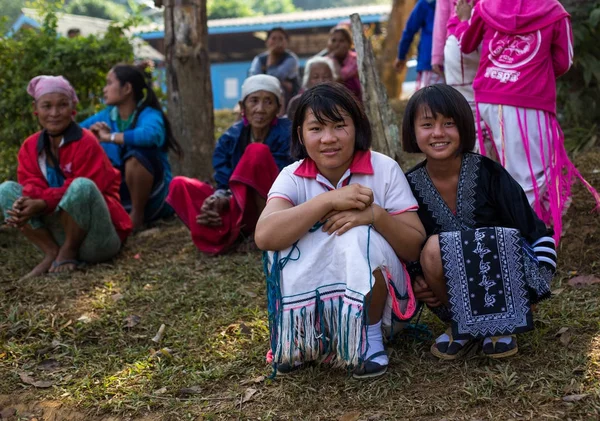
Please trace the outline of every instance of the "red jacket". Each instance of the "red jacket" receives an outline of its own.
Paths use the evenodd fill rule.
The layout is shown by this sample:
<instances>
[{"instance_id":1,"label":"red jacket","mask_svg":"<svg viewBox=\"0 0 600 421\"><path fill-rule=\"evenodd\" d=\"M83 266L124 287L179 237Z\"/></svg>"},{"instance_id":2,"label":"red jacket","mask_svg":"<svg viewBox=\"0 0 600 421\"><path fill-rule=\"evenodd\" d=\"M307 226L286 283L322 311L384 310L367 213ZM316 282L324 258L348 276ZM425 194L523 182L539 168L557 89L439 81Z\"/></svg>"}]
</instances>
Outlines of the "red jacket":
<instances>
[{"instance_id":1,"label":"red jacket","mask_svg":"<svg viewBox=\"0 0 600 421\"><path fill-rule=\"evenodd\" d=\"M121 178L120 172L112 166L102 148L92 133L73 122L64 134L64 143L58 149L58 161L65 178L65 183L59 188L50 188L37 160L44 147L44 139L48 137L44 131L36 133L26 139L19 151L17 176L19 184L23 186L23 196L44 200L47 204L46 213L50 213L54 211L67 189L74 179L82 177L92 180L103 195L110 213L112 222L122 242L132 232L132 223L129 216L121 204L119 194Z\"/></svg>"}]
</instances>

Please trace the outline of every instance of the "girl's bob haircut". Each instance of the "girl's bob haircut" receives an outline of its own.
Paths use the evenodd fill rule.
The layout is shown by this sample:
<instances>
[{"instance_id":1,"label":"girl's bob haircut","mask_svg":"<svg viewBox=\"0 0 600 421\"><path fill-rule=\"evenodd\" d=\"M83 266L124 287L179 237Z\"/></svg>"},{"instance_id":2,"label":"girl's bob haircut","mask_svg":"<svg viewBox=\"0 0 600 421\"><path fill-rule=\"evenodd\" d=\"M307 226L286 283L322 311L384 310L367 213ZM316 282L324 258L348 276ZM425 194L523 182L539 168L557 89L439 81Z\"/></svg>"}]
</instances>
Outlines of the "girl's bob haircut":
<instances>
[{"instance_id":1,"label":"girl's bob haircut","mask_svg":"<svg viewBox=\"0 0 600 421\"><path fill-rule=\"evenodd\" d=\"M476 138L475 124L472 110L467 101L457 90L447 85L437 84L420 89L410 98L405 111L402 126L402 146L404 151L410 153L418 153L422 152L418 146L415 134L415 121L418 111L423 109L430 110L434 118L439 114L454 120L460 137L461 147L460 152L462 153L474 150Z\"/></svg>"},{"instance_id":2,"label":"girl's bob haircut","mask_svg":"<svg viewBox=\"0 0 600 421\"><path fill-rule=\"evenodd\" d=\"M303 124L309 109L321 124L325 124L326 121L339 122L343 121L342 113L348 114L355 125L355 142L354 151L361 150L368 150L371 146L371 126L362 106L353 94L342 84L335 82L323 82L305 91L300 98L298 107L295 113L292 128L292 135L291 154L296 159L302 159L308 156L301 137Z\"/></svg>"}]
</instances>

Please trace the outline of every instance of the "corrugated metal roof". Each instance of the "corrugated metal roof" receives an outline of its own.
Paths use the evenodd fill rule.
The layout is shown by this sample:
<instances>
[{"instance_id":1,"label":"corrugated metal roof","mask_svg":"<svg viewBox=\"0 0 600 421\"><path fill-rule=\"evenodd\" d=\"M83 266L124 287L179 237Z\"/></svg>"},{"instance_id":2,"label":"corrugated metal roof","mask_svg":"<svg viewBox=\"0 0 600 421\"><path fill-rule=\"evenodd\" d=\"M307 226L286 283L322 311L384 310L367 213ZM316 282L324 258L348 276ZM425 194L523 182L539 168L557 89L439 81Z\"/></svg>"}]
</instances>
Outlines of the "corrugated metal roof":
<instances>
[{"instance_id":1,"label":"corrugated metal roof","mask_svg":"<svg viewBox=\"0 0 600 421\"><path fill-rule=\"evenodd\" d=\"M390 4L380 5L372 5L348 7L320 9L280 14L252 17L225 19L209 20L208 23L209 28L241 26L247 26L261 24L269 24L274 26L289 22L312 21L325 20L338 18L339 19L349 18L352 13L359 13L361 16L389 14L391 10L391 1Z\"/></svg>"},{"instance_id":2,"label":"corrugated metal roof","mask_svg":"<svg viewBox=\"0 0 600 421\"><path fill-rule=\"evenodd\" d=\"M332 26L340 21L348 19L351 14L358 13L366 24L387 18L391 10L391 4L373 5L320 9L262 16L208 20L208 31L211 34L263 31L278 26L288 29L294 29L311 27ZM145 38L151 33L157 36L164 31L164 24L152 24L135 28L136 32Z\"/></svg>"}]
</instances>

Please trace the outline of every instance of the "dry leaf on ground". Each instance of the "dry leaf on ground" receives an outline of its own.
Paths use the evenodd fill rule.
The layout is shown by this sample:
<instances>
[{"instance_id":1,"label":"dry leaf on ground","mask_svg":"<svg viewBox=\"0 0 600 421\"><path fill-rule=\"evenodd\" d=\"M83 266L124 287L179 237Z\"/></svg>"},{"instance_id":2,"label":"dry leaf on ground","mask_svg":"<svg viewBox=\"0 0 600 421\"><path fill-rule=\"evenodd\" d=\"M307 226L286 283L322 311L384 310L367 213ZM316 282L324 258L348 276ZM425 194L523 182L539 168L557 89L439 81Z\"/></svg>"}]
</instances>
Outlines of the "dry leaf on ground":
<instances>
[{"instance_id":1,"label":"dry leaf on ground","mask_svg":"<svg viewBox=\"0 0 600 421\"><path fill-rule=\"evenodd\" d=\"M165 347L166 348L162 348L156 351L152 354L151 358L159 358L163 357L172 358L173 356L173 350Z\"/></svg>"},{"instance_id":2,"label":"dry leaf on ground","mask_svg":"<svg viewBox=\"0 0 600 421\"><path fill-rule=\"evenodd\" d=\"M156 343L159 343L162 339L163 338L166 327L166 325L162 323L157 333L151 340Z\"/></svg>"},{"instance_id":3,"label":"dry leaf on ground","mask_svg":"<svg viewBox=\"0 0 600 421\"><path fill-rule=\"evenodd\" d=\"M60 364L57 360L53 359L45 359L38 364L37 368L43 371L55 371L59 369L60 368Z\"/></svg>"},{"instance_id":4,"label":"dry leaf on ground","mask_svg":"<svg viewBox=\"0 0 600 421\"><path fill-rule=\"evenodd\" d=\"M357 421L360 417L361 414L362 413L354 411L356 412L351 412L343 414L339 419L338 417L338 421Z\"/></svg>"},{"instance_id":5,"label":"dry leaf on ground","mask_svg":"<svg viewBox=\"0 0 600 421\"><path fill-rule=\"evenodd\" d=\"M15 408L9 407L7 408L5 408L0 411L0 419L8 419L16 415L17 411Z\"/></svg>"},{"instance_id":6,"label":"dry leaf on ground","mask_svg":"<svg viewBox=\"0 0 600 421\"><path fill-rule=\"evenodd\" d=\"M124 295L120 293L116 293L111 296L111 299L115 302L117 302L123 299L124 297Z\"/></svg>"},{"instance_id":7,"label":"dry leaf on ground","mask_svg":"<svg viewBox=\"0 0 600 421\"><path fill-rule=\"evenodd\" d=\"M37 388L48 388L54 385L55 384L51 381L35 381L33 377L31 377L28 373L24 372L20 372L18 373L20 378L23 383L31 385Z\"/></svg>"},{"instance_id":8,"label":"dry leaf on ground","mask_svg":"<svg viewBox=\"0 0 600 421\"><path fill-rule=\"evenodd\" d=\"M90 316L83 314L85 315L80 316L77 320L78 321L83 322L81 323L87 324L91 322L93 320L90 317Z\"/></svg>"},{"instance_id":9,"label":"dry leaf on ground","mask_svg":"<svg viewBox=\"0 0 600 421\"><path fill-rule=\"evenodd\" d=\"M136 315L129 315L123 320L125 323L125 327L130 328L137 326L140 322L141 321L141 317Z\"/></svg>"},{"instance_id":10,"label":"dry leaf on ground","mask_svg":"<svg viewBox=\"0 0 600 421\"><path fill-rule=\"evenodd\" d=\"M183 388L179 390L178 395L180 397L187 397L191 395L197 395L202 393L202 390L200 386L194 386L187 388Z\"/></svg>"},{"instance_id":11,"label":"dry leaf on ground","mask_svg":"<svg viewBox=\"0 0 600 421\"><path fill-rule=\"evenodd\" d=\"M554 337L558 337L562 345L567 346L570 341L572 337L572 333L569 329L568 327L561 327L557 332Z\"/></svg>"},{"instance_id":12,"label":"dry leaf on ground","mask_svg":"<svg viewBox=\"0 0 600 421\"><path fill-rule=\"evenodd\" d=\"M579 401L583 399L588 396L590 395L586 394L573 394L575 395L571 395L565 396L561 399L565 402L574 402Z\"/></svg>"},{"instance_id":13,"label":"dry leaf on ground","mask_svg":"<svg viewBox=\"0 0 600 421\"><path fill-rule=\"evenodd\" d=\"M583 287L591 285L600 283L600 279L596 277L593 275L581 275L573 278L568 281L568 285L572 287Z\"/></svg>"},{"instance_id":14,"label":"dry leaf on ground","mask_svg":"<svg viewBox=\"0 0 600 421\"><path fill-rule=\"evenodd\" d=\"M252 398L258 391L257 389L249 388L245 391L241 404L242 402L242 404L247 402L252 399Z\"/></svg>"},{"instance_id":15,"label":"dry leaf on ground","mask_svg":"<svg viewBox=\"0 0 600 421\"><path fill-rule=\"evenodd\" d=\"M261 376L251 379L247 379L241 382L240 381L240 385L245 385L253 383L256 384L261 383L265 380L265 376Z\"/></svg>"}]
</instances>

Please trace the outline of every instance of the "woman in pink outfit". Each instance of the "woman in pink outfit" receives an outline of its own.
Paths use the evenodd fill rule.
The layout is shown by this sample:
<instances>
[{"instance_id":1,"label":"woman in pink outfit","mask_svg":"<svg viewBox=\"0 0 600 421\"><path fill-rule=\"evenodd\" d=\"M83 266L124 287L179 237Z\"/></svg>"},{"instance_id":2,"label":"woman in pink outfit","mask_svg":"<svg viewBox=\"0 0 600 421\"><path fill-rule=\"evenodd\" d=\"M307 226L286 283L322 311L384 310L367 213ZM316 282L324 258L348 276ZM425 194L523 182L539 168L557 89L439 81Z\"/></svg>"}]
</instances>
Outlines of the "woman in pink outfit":
<instances>
[{"instance_id":1,"label":"woman in pink outfit","mask_svg":"<svg viewBox=\"0 0 600 421\"><path fill-rule=\"evenodd\" d=\"M345 86L360 100L362 99L362 92L359 77L358 65L356 52L352 50L353 41L350 30L344 26L337 26L331 29L328 44L329 56L339 67L339 81Z\"/></svg>"},{"instance_id":2,"label":"woman in pink outfit","mask_svg":"<svg viewBox=\"0 0 600 421\"><path fill-rule=\"evenodd\" d=\"M556 77L566 73L572 64L573 48L570 17L558 0L482 0L473 7L460 0L456 10L461 22L455 30L463 53L475 51L481 44L481 61L473 84L478 115L492 134L491 148L484 144L481 123L477 129L481 151L492 150L501 163L523 188L536 212L545 223L553 225L557 242L562 232L562 216L570 203L572 182L575 176L582 181L600 205L600 196L584 179L569 159L565 150L563 133L556 118Z\"/></svg>"},{"instance_id":3,"label":"woman in pink outfit","mask_svg":"<svg viewBox=\"0 0 600 421\"><path fill-rule=\"evenodd\" d=\"M456 0L437 0L436 3L433 32L432 51L432 57L431 62L433 71L441 76L445 77L446 84L450 85L460 92L467 100L475 115L475 104L472 84L479 64L479 52L476 48L468 54L461 52L455 30L460 23L455 11ZM478 0L473 0L474 5Z\"/></svg>"}]
</instances>

